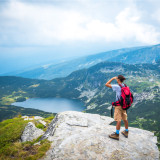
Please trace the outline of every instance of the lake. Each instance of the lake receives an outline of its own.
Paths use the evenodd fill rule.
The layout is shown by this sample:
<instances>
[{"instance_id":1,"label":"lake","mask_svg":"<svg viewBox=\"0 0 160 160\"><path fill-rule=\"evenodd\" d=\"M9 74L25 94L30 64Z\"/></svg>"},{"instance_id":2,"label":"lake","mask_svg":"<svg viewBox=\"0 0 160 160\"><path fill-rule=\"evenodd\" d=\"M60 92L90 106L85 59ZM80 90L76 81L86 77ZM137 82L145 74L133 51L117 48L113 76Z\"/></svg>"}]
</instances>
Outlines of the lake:
<instances>
[{"instance_id":1,"label":"lake","mask_svg":"<svg viewBox=\"0 0 160 160\"><path fill-rule=\"evenodd\" d=\"M32 98L30 99L25 100L27 101L19 102L15 102L11 104L17 106L18 106L26 108L31 108L43 110L43 111L56 113L66 111L82 111L87 108L84 105L84 103L78 100L75 100L63 98Z\"/></svg>"}]
</instances>

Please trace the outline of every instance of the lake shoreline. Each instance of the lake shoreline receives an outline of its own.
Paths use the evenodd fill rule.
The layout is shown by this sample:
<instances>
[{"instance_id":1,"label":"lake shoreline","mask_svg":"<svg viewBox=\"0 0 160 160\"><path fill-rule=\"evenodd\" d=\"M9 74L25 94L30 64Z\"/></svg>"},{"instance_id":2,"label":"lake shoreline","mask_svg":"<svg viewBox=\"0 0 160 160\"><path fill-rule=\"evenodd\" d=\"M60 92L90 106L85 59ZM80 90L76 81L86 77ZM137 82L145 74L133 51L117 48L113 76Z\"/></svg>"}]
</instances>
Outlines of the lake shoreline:
<instances>
[{"instance_id":1,"label":"lake shoreline","mask_svg":"<svg viewBox=\"0 0 160 160\"><path fill-rule=\"evenodd\" d=\"M51 112L55 113L72 110L75 111L85 111L85 109L87 109L84 102L78 99L72 99L57 97L49 97L43 98L36 97L32 98L29 98L24 101L20 102L15 102L10 104L12 105L20 107L28 108L37 109L47 112Z\"/></svg>"}]
</instances>

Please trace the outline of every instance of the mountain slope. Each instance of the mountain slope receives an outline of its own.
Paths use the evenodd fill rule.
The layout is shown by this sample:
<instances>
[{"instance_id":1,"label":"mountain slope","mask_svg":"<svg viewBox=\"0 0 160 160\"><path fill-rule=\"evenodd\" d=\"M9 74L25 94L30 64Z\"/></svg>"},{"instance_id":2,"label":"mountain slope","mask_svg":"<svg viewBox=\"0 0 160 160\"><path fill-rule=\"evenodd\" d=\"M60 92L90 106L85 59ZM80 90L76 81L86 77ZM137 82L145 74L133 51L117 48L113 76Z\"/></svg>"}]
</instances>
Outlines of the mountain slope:
<instances>
[{"instance_id":1,"label":"mountain slope","mask_svg":"<svg viewBox=\"0 0 160 160\"><path fill-rule=\"evenodd\" d=\"M78 99L84 102L87 108L86 108L85 112L92 113L97 113L101 115L109 116L110 112L111 102L115 101L115 93L113 93L112 89L107 88L105 84L109 79L122 73L127 79L125 84L129 85L133 93L135 100L133 106L133 111L128 113L129 117L130 125L150 130L155 132L158 137L160 137L160 125L159 127L160 118L160 63L152 64L136 64L136 65L111 62L106 61L97 64L87 69L83 69L76 71L72 72L69 76L62 78L56 78L52 80L38 80L28 79L17 77L0 77L0 86L1 90L0 95L1 104L5 105L6 101L16 101L17 96L22 98L33 97L58 97L74 99ZM115 82L111 82L114 84Z\"/></svg>"},{"instance_id":2,"label":"mountain slope","mask_svg":"<svg viewBox=\"0 0 160 160\"><path fill-rule=\"evenodd\" d=\"M72 72L83 68L88 68L100 62L107 60L116 56L136 50L143 47L135 47L133 48L126 48L104 52L92 55L86 56L69 61L57 64L47 64L40 67L36 68L32 70L24 71L24 72L8 74L9 75L19 76L21 77L37 79L47 79L47 80L59 77L64 77L68 75Z\"/></svg>"},{"instance_id":3,"label":"mountain slope","mask_svg":"<svg viewBox=\"0 0 160 160\"><path fill-rule=\"evenodd\" d=\"M135 50L125 53L122 55L115 56L114 58L110 58L109 61L117 62L121 62L130 64L145 63L155 63L159 58L160 60L160 45L154 45L156 46L145 47L147 48L142 48Z\"/></svg>"}]
</instances>

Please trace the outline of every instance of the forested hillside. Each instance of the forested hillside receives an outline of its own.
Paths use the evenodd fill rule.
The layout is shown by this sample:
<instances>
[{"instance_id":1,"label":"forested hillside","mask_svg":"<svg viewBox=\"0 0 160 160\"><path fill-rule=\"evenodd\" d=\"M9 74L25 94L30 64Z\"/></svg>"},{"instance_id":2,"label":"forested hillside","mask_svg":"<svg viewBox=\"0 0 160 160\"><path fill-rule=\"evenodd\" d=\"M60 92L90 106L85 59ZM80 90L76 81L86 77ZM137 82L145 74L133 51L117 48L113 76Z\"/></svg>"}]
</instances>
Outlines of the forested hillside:
<instances>
[{"instance_id":1,"label":"forested hillside","mask_svg":"<svg viewBox=\"0 0 160 160\"><path fill-rule=\"evenodd\" d=\"M133 65L113 62L109 62L105 61L91 67L87 69L84 69L73 72L68 76L64 78L58 78L51 80L41 80L29 79L18 77L0 77L0 97L1 108L1 113L5 105L9 105L15 101L19 101L23 100L27 98L36 97L60 97L74 99L78 99L84 102L87 108L84 112L95 113L110 116L110 110L111 104L115 99L115 93L112 92L112 89L107 88L105 84L109 79L120 74L122 74L127 78L126 83L131 89L135 98L132 111L129 112L130 125L150 130L156 132L157 135L159 135L160 127L158 124L160 120L159 116L160 112L160 65L158 60L156 64L137 64Z\"/></svg>"}]
</instances>

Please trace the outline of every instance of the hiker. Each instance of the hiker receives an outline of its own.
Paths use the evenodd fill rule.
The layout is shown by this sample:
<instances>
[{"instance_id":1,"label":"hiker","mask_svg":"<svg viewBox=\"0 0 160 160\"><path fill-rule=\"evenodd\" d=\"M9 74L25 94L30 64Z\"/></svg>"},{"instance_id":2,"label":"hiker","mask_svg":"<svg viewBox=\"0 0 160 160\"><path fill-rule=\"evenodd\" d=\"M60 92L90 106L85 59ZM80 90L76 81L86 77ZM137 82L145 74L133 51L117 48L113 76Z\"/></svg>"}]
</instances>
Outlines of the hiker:
<instances>
[{"instance_id":1,"label":"hiker","mask_svg":"<svg viewBox=\"0 0 160 160\"><path fill-rule=\"evenodd\" d=\"M123 120L125 125L125 130L121 132L127 139L128 137L128 133L129 133L128 129L128 125L127 114L126 110L123 110L121 105L119 103L118 105L113 108L115 108L114 111L114 120L117 121L116 128L116 132L113 133L109 135L109 137L114 139L119 140L119 135L121 124L121 120ZM118 75L118 77L114 77L109 80L105 85L106 86L113 89L116 93L116 101L117 103L120 99L121 95L121 89L120 85L122 85L122 87L125 87L125 83L124 85L123 83L125 79L126 78L122 75ZM113 80L117 80L117 83L119 84L113 84L115 85L110 84Z\"/></svg>"}]
</instances>

